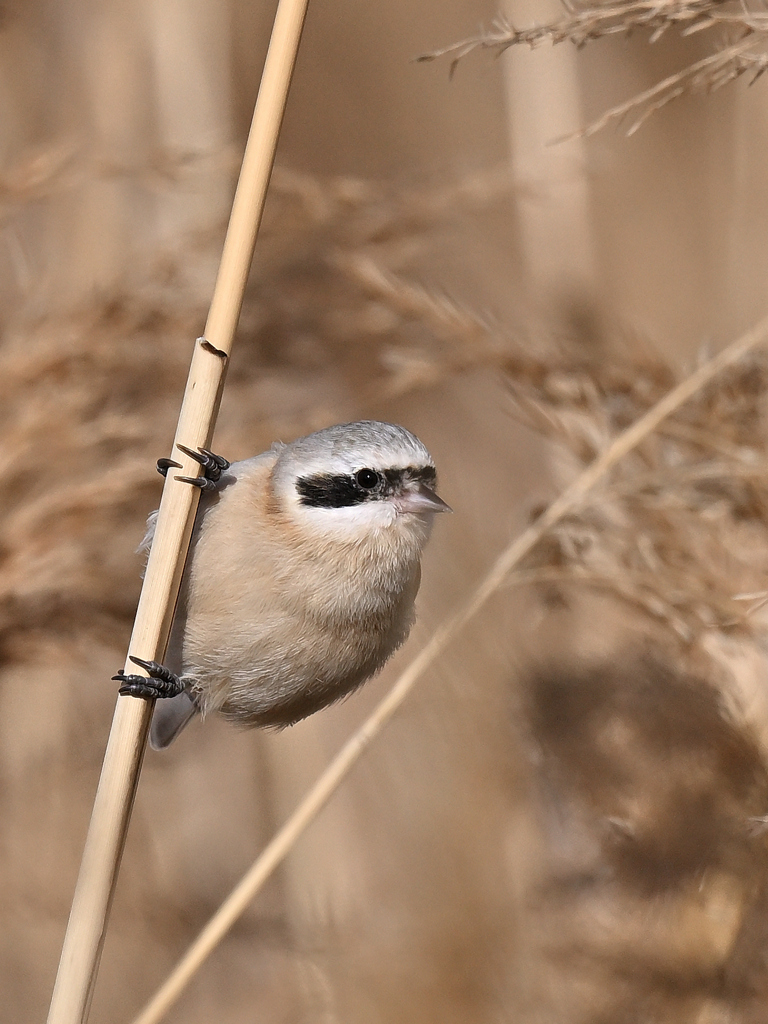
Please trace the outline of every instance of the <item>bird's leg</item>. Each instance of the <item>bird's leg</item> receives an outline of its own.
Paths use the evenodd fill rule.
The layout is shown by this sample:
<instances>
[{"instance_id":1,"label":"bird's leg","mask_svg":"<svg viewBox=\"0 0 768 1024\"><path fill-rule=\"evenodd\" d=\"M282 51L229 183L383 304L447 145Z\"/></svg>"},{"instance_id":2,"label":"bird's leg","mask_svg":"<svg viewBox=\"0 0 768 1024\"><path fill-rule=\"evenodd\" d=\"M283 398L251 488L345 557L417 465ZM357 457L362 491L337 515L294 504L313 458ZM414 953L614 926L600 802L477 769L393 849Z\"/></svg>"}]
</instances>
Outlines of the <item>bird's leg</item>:
<instances>
[{"instance_id":1,"label":"bird's leg","mask_svg":"<svg viewBox=\"0 0 768 1024\"><path fill-rule=\"evenodd\" d=\"M231 462L202 447L196 451L177 443L177 447L200 464L203 472L202 476L197 477L177 476L177 480L191 484L205 490L215 490L222 473L229 468ZM170 467L181 468L180 464L170 459L163 458L158 460L157 465L158 472L165 477Z\"/></svg>"},{"instance_id":2,"label":"bird's leg","mask_svg":"<svg viewBox=\"0 0 768 1024\"><path fill-rule=\"evenodd\" d=\"M154 661L147 661L130 655L129 660L142 667L149 673L148 677L137 674L126 674L122 668L112 679L120 682L119 692L120 696L131 696L148 699L173 698L185 690L187 686L179 677L164 666Z\"/></svg>"}]
</instances>

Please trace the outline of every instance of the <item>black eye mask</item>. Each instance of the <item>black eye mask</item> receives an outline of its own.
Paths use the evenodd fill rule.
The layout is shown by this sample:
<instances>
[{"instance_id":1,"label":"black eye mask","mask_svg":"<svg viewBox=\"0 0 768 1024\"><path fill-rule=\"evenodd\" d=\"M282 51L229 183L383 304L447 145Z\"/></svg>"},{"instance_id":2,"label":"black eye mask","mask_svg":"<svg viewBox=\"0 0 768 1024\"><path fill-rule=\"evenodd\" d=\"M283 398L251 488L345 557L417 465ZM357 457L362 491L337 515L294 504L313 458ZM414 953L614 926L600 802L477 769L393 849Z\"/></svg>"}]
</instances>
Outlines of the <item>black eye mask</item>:
<instances>
[{"instance_id":1,"label":"black eye mask","mask_svg":"<svg viewBox=\"0 0 768 1024\"><path fill-rule=\"evenodd\" d=\"M410 467L380 471L364 468L351 475L335 474L317 474L297 479L296 486L301 504L308 507L325 508L338 508L349 507L371 501L384 500L402 492L410 480L433 488L436 482L436 471L432 466L422 467Z\"/></svg>"}]
</instances>

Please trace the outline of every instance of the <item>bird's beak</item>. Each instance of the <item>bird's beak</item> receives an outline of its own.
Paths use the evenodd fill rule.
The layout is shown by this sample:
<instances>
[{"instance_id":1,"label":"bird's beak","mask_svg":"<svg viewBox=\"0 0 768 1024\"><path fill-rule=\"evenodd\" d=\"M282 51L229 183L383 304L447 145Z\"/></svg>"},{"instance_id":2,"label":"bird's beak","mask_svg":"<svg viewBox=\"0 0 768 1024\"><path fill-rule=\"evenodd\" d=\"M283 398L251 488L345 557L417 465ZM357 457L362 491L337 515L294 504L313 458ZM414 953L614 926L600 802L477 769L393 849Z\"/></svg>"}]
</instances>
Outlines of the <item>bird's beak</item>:
<instances>
[{"instance_id":1,"label":"bird's beak","mask_svg":"<svg viewBox=\"0 0 768 1024\"><path fill-rule=\"evenodd\" d=\"M433 491L423 484L419 484L415 487L409 488L395 499L395 506L398 512L419 513L453 512L451 508Z\"/></svg>"}]
</instances>

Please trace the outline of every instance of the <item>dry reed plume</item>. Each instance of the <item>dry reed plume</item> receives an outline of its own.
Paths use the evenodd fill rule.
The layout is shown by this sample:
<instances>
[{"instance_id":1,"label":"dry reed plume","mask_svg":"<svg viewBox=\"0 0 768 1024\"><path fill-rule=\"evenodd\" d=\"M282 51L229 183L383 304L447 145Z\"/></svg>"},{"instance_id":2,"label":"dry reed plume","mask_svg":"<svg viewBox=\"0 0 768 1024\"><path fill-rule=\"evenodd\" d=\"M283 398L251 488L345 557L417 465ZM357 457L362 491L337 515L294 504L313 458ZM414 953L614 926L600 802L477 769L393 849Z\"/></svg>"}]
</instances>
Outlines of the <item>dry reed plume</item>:
<instances>
[{"instance_id":1,"label":"dry reed plume","mask_svg":"<svg viewBox=\"0 0 768 1024\"><path fill-rule=\"evenodd\" d=\"M516 1020L532 1024L760 1024L765 1015L768 706L764 694L766 526L766 356L744 358L674 415L542 541L435 676L427 680L328 810L327 833L311 834L196 980L178 1020L307 1019L369 1024ZM187 234L91 303L62 315L8 309L0 363L0 421L4 437L0 601L4 912L2 987L17 1020L40 1019L47 1001L114 689L106 681L121 659L139 588L136 544L159 489L152 461L168 449L192 341L199 329L221 231ZM540 447L513 417L547 438L562 485L686 375L647 344L587 325L550 346L473 311L471 295L455 300L428 287L420 269L435 257L446 225L491 209L510 187L504 174L474 175L451 187L409 190L352 177L321 178L285 170L276 176L216 438L216 448L237 458L307 429L355 416L422 417L446 452L456 532L431 563L438 580L422 596L421 621L430 625L456 604L514 530L512 501L496 501L495 482L520 477L519 502L535 521L556 488L542 481ZM293 737L224 736L213 722L167 759L147 763L93 1019L127 1020L164 976L355 720L350 703ZM497 47L569 39L579 45L604 35L700 30L725 39L724 47L601 119L629 118L630 127L681 92L710 88L764 66L762 13L720 3L632 3L570 9L559 23L516 32L508 25L461 46ZM197 159L161 149L139 167L113 156L82 158L75 143L20 157L0 182L3 224L13 236L18 220L85 183L127 179L156 192L178 188ZM611 651L584 659L582 647L604 628L612 634ZM223 173L234 161L223 149L214 158ZM509 287L517 287L517 266L503 265Z\"/></svg>"},{"instance_id":2,"label":"dry reed plume","mask_svg":"<svg viewBox=\"0 0 768 1024\"><path fill-rule=\"evenodd\" d=\"M579 48L604 37L646 32L650 43L657 41L671 29L678 29L682 36L720 29L711 54L693 63L625 102L612 107L578 133L589 136L609 125L630 121L625 131L630 136L654 113L679 97L690 93L709 93L745 75L754 83L768 68L766 45L768 18L761 5L715 0L620 0L616 3L595 3L562 1L566 14L558 20L520 29L504 16L499 17L488 31L420 56L419 61L431 61L451 54L450 71L452 75L459 62L474 49L488 49L499 55L514 46L526 45L532 48L545 43L556 44L569 41Z\"/></svg>"},{"instance_id":3,"label":"dry reed plume","mask_svg":"<svg viewBox=\"0 0 768 1024\"><path fill-rule=\"evenodd\" d=\"M714 634L764 644L764 622L742 595L762 591L768 568L768 490L765 483L768 424L764 395L768 379L768 357L759 350L727 370L670 418L613 471L584 509L562 521L523 572L551 588L570 583L605 589L663 623L667 635L684 645L702 644ZM596 338L584 338L555 347L539 359L520 353L503 361L517 411L529 425L557 442L562 471L586 465L622 430L662 397L680 378L680 371L639 340L614 342L607 350Z\"/></svg>"},{"instance_id":4,"label":"dry reed plume","mask_svg":"<svg viewBox=\"0 0 768 1024\"><path fill-rule=\"evenodd\" d=\"M550 861L542 873L536 943L545 966L536 995L552 990L553 1013L571 1021L756 1021L762 1019L767 983L763 967L766 884L765 810L768 803L766 619L762 611L768 556L766 472L768 357L759 349L725 371L664 422L605 478L582 509L562 519L512 580L536 587L551 616L563 605L581 606L590 591L607 592L634 611L614 653L571 664L542 659L524 682L522 700L538 775ZM679 381L681 371L635 338L606 345L590 330L536 358L518 353L504 364L516 407L529 424L555 441L567 479ZM588 602L581 623L605 615L605 606Z\"/></svg>"},{"instance_id":5,"label":"dry reed plume","mask_svg":"<svg viewBox=\"0 0 768 1024\"><path fill-rule=\"evenodd\" d=\"M510 577L510 573L569 515L578 515L581 507L614 468L640 449L651 436L690 401L718 381L721 375L753 354L755 347L765 344L768 321L764 321L670 389L665 389L657 400L618 431L607 446L597 449L585 468L532 525L504 549L480 584L454 614L438 628L419 654L410 663L391 690L344 747L209 923L153 1000L137 1019L136 1024L156 1024L264 884L269 876L347 776L349 770L397 710L426 670L450 645ZM554 710L547 705L565 703L565 710L557 709L554 719L566 730L577 723L578 715L569 715L568 683L562 693L547 694L541 709L547 714ZM654 678L664 673L663 665L641 666L639 662L637 676L642 679L645 670ZM676 738L672 729L672 737L661 741L671 754ZM715 704L715 718L724 723L723 707ZM517 582L530 583L535 574L517 575ZM577 680L574 687L578 700L584 687ZM764 785L755 800L765 799ZM531 407L543 414L535 398ZM609 714L607 729L616 725ZM639 392L647 399L647 387ZM522 371L519 361L514 364L518 372Z\"/></svg>"},{"instance_id":6,"label":"dry reed plume","mask_svg":"<svg viewBox=\"0 0 768 1024\"><path fill-rule=\"evenodd\" d=\"M123 655L138 592L140 561L135 552L146 513L156 504L159 482L152 463L170 444L177 407L167 396L180 393L190 352L203 312L193 295L195 282L207 274L218 237L210 233L188 239L183 261L169 253L114 292L65 315L18 315L6 329L0 361L0 411L7 471L14 480L2 493L0 612L4 718L3 773L16 781L7 808L13 820L1 868L13 894L8 927L18 940L5 959L9 996L23 1017L37 1016L49 992L98 762L115 689L107 682ZM471 317L407 278L408 263L429 241L429 232L464 209L491 202L506 185L494 179L468 181L453 189L409 194L350 179L325 181L286 172L276 175L258 267L244 310L241 342L233 362L216 442L218 449L243 455L320 424L377 412L390 398L440 384L460 368L486 362L488 339ZM189 929L186 898L152 885L146 921L171 949ZM123 985L106 964L101 989L106 1000L124 1001ZM140 862L131 857L129 852L119 893L134 893ZM40 791L61 795L40 814ZM40 834L55 834L60 840L40 850ZM35 681L35 701L25 697L29 678ZM36 907L31 928L25 916L28 906ZM45 955L33 952L44 934ZM121 935L120 909L112 935ZM142 790L152 791L151 773Z\"/></svg>"},{"instance_id":7,"label":"dry reed plume","mask_svg":"<svg viewBox=\"0 0 768 1024\"><path fill-rule=\"evenodd\" d=\"M179 304L190 299L185 279L195 275L168 256L129 294L107 296L90 310L10 327L0 357L0 424L7 439L5 470L14 474L14 486L2 492L4 569L0 586L0 643L22 649L35 629L97 630L113 638L132 613L136 593L134 537L122 538L121 523L139 520L153 502L158 482L146 452L163 453L170 442L174 413L166 392L180 387L202 309ZM351 418L372 404L441 380L458 369L487 360L493 343L470 314L399 277L430 228L453 208L492 201L500 186L493 177L441 193L397 195L377 186L353 179L324 182L284 170L276 173L255 277L246 300L242 325L243 342L230 373L223 429L229 433L226 406L237 407L238 433L267 446L275 436L291 436L326 422L334 409ZM203 262L215 237L191 239L185 260ZM259 403L244 400L257 377L265 383ZM307 372L316 374L311 394L297 383ZM134 579L128 591L115 590L114 578Z\"/></svg>"},{"instance_id":8,"label":"dry reed plume","mask_svg":"<svg viewBox=\"0 0 768 1024\"><path fill-rule=\"evenodd\" d=\"M619 466L581 509L560 522L511 580L535 586L549 615L591 590L611 593L639 614L633 632L653 639L657 655L624 650L625 667L542 665L522 674L523 733L533 752L530 804L543 839L531 841L526 907L504 924L482 894L456 927L481 948L491 934L529 979L504 998L573 1021L628 1021L639 1004L647 1020L697 1021L718 1007L742 1005L745 1022L763 991L761 916L764 908L765 720L748 700L758 689L754 671L745 681L732 647L763 652L763 619L736 596L762 590L767 555L763 467L766 444L764 389L768 363L761 353L748 356L691 400ZM504 381L517 416L556 443L563 479L573 475L685 376L649 346L603 338L591 325L548 348L497 334L488 323L422 287L408 275L410 262L448 209L494 200L500 183L486 181L427 196L395 194L352 180L324 182L283 172L267 218L265 248L249 298L218 437L223 451L249 434L255 443L376 407L376 402L457 379L473 368L488 367ZM176 267L168 260L162 280L133 299L113 298L91 312L16 328L3 351L2 409L17 484L4 492L3 634L7 673L49 664L51 640L77 667L86 641L108 667L124 641L138 586L134 546L158 485L145 453L162 454L176 414L164 394L183 380L196 311L179 314L175 296ZM326 944L370 984L375 965L355 949L365 929L360 922ZM95 713L81 696L57 692L68 734L82 744ZM169 895L150 894L154 915L173 922L181 912ZM498 964L468 1000L477 1009L508 965ZM177 949L190 928L162 925L165 942ZM510 953L508 929L527 935L525 949ZM267 382L257 408L251 399L256 377ZM497 827L517 828L511 804ZM353 1017L367 1005L347 990ZM308 371L316 376L313 390L301 383ZM439 959L434 965L435 985L445 973ZM19 458L35 451L34 468Z\"/></svg>"}]
</instances>

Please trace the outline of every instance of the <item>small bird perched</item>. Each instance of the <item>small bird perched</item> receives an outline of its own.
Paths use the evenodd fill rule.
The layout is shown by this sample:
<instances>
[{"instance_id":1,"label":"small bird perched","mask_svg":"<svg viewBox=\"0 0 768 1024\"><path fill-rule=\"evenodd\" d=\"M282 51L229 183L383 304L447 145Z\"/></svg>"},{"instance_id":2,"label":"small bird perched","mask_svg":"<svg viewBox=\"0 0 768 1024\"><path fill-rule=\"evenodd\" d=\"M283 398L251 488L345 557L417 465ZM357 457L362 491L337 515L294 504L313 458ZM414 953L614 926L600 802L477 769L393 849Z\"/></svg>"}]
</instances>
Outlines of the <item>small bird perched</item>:
<instances>
[{"instance_id":1,"label":"small bird perched","mask_svg":"<svg viewBox=\"0 0 768 1024\"><path fill-rule=\"evenodd\" d=\"M422 443L405 428L384 422L364 421L333 426L232 465L202 448L199 454L184 449L202 465L205 476L184 479L203 488L165 665L133 658L150 676L117 674L122 695L165 699L156 704L149 741L156 750L167 746L196 712L218 711L232 721L255 726L288 726L346 696L373 675L406 639L414 618L414 602L420 581L420 557L431 530L434 514L451 510L435 493L436 474L433 460ZM149 547L155 528L151 516L145 546ZM176 463L161 459L157 466L162 473Z\"/></svg>"}]
</instances>

